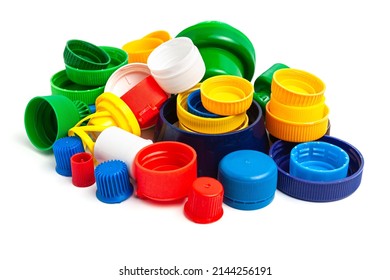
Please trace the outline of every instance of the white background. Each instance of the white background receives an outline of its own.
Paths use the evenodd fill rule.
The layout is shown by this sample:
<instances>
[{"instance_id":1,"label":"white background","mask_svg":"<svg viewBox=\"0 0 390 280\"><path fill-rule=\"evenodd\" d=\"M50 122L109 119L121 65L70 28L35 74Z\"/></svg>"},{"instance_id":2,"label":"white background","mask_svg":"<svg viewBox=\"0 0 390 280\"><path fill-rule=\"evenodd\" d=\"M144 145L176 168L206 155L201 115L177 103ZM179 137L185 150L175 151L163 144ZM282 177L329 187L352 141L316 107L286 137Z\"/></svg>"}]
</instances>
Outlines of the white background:
<instances>
[{"instance_id":1,"label":"white background","mask_svg":"<svg viewBox=\"0 0 390 280\"><path fill-rule=\"evenodd\" d=\"M265 277L241 276L242 279L390 279L389 262L390 241L389 216L389 117L389 29L390 23L386 1L218 1L81 1L3 1L1 5L1 41L0 48L2 140L0 210L0 279L188 279L238 279L234 276L211 276L212 266L270 266L273 275ZM358 148L364 157L365 163L362 182L358 190L348 198L333 203L314 203L297 200L277 191L274 201L268 207L254 211L240 211L224 205L224 216L215 224L201 225L190 222L183 214L183 204L161 205L140 200L133 196L121 204L111 205L102 203L95 198L95 186L83 189L73 187L70 177L62 177L55 172L54 156L34 150L25 133L23 120L26 104L35 96L50 95L50 76L64 68L62 53L67 39L81 39L95 44L120 47L125 43L159 29L164 29L174 36L185 28L205 20L219 20L234 26L248 36L256 50L256 70L253 80L277 61L313 73L325 82L327 103L330 109L331 135L346 141ZM119 269L125 266L132 268L140 267L149 268L199 268L210 270L206 277L176 277L119 276Z\"/></svg>"}]
</instances>

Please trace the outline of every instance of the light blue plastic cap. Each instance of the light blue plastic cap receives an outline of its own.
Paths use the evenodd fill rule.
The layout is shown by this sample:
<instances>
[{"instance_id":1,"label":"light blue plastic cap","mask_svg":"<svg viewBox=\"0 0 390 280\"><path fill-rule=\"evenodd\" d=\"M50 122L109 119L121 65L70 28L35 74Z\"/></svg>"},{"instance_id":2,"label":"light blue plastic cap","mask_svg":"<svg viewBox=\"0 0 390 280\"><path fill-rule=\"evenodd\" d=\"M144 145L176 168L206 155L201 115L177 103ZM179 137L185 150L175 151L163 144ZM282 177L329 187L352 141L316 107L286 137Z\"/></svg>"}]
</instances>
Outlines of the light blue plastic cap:
<instances>
[{"instance_id":1,"label":"light blue plastic cap","mask_svg":"<svg viewBox=\"0 0 390 280\"><path fill-rule=\"evenodd\" d=\"M341 179L346 177L347 175L349 163L349 156L343 149L335 145L321 141L315 141L311 142L305 142L297 145L290 151L290 175L303 179L313 181L332 181Z\"/></svg>"}]
</instances>

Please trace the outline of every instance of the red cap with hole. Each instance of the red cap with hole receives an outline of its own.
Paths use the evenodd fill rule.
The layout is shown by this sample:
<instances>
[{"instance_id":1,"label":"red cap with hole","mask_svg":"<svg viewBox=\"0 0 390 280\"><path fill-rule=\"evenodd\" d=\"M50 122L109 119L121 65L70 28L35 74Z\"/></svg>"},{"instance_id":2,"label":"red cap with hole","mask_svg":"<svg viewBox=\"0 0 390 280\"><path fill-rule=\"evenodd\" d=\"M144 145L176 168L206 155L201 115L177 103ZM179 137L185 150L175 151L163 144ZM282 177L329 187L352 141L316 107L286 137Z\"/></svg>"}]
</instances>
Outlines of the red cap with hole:
<instances>
[{"instance_id":1,"label":"red cap with hole","mask_svg":"<svg viewBox=\"0 0 390 280\"><path fill-rule=\"evenodd\" d=\"M223 197L224 193L222 184L217 180L211 177L199 177L193 182L192 187L189 193L187 202L185 203L184 210L186 217L194 222L203 224L215 222L221 218L223 214L223 210L222 206L223 202Z\"/></svg>"},{"instance_id":2,"label":"red cap with hole","mask_svg":"<svg viewBox=\"0 0 390 280\"><path fill-rule=\"evenodd\" d=\"M94 165L93 158L91 154L87 152L81 152L74 154L71 158L72 183L72 184L78 187L86 187L90 186L95 183L94 169Z\"/></svg>"},{"instance_id":3,"label":"red cap with hole","mask_svg":"<svg viewBox=\"0 0 390 280\"><path fill-rule=\"evenodd\" d=\"M134 159L134 176L136 183L136 193L139 198L148 198L157 201L174 201L187 197L189 190L193 182L197 177L197 157L196 152L190 145L175 141L161 141L149 145L139 150Z\"/></svg>"}]
</instances>

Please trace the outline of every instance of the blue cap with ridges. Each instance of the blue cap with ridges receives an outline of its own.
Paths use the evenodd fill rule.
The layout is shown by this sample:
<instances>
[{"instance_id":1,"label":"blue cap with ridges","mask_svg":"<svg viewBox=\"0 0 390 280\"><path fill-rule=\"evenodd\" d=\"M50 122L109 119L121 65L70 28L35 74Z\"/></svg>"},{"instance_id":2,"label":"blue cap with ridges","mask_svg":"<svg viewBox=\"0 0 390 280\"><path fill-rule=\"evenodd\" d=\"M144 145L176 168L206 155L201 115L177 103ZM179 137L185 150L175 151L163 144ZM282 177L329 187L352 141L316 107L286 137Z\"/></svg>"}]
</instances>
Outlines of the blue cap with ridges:
<instances>
[{"instance_id":1,"label":"blue cap with ridges","mask_svg":"<svg viewBox=\"0 0 390 280\"><path fill-rule=\"evenodd\" d=\"M82 141L78 136L66 136L68 137L63 137L55 141L52 147L56 163L56 167L55 169L57 173L63 176L72 177L71 166L71 157L75 154L85 151Z\"/></svg>"},{"instance_id":2,"label":"blue cap with ridges","mask_svg":"<svg viewBox=\"0 0 390 280\"><path fill-rule=\"evenodd\" d=\"M128 171L126 163L120 160L110 160L100 163L95 169L95 177L97 189L96 194L97 198L102 202L111 204L115 203L119 203L127 199L132 195L133 191L133 187L130 181L130 177Z\"/></svg>"},{"instance_id":3,"label":"blue cap with ridges","mask_svg":"<svg viewBox=\"0 0 390 280\"><path fill-rule=\"evenodd\" d=\"M298 143L277 140L271 147L269 154L275 161L278 167L278 190L292 197L302 200L314 202L330 202L340 200L349 196L357 190L361 182L364 164L364 159L360 151L349 143L340 139L326 135L319 139L319 141L323 141L337 146L347 152L349 159L349 164L347 176L341 179L330 181L316 181L306 180L293 176L289 173L290 153L291 151Z\"/></svg>"},{"instance_id":4,"label":"blue cap with ridges","mask_svg":"<svg viewBox=\"0 0 390 280\"><path fill-rule=\"evenodd\" d=\"M271 157L266 154L259 151L251 150L240 150L230 153L223 157L219 164L218 173L218 179L224 187L224 203L234 208L242 210L254 210L262 208L270 204L273 200L277 184L277 168L276 164Z\"/></svg>"}]
</instances>

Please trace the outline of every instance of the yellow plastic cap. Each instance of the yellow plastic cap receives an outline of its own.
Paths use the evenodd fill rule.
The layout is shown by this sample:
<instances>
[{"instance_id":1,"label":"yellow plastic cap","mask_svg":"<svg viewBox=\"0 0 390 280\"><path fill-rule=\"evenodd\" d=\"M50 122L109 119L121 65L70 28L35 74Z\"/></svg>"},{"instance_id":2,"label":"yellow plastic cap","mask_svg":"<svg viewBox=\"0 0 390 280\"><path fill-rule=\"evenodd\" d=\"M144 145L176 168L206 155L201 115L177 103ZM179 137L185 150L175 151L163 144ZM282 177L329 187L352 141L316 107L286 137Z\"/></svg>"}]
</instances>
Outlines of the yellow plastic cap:
<instances>
[{"instance_id":1,"label":"yellow plastic cap","mask_svg":"<svg viewBox=\"0 0 390 280\"><path fill-rule=\"evenodd\" d=\"M322 98L322 101L314 105L308 106L296 106L286 105L280 102L276 98L272 98L272 94L269 103L269 109L271 113L281 119L288 120L294 122L311 122L316 121L323 118L324 114L325 106L325 97Z\"/></svg>"},{"instance_id":2,"label":"yellow plastic cap","mask_svg":"<svg viewBox=\"0 0 390 280\"><path fill-rule=\"evenodd\" d=\"M250 106L253 100L254 87L249 81L242 77L230 75L217 75L209 78L202 82L200 89L201 101L204 107L209 111L216 114L224 116L236 115L244 113Z\"/></svg>"},{"instance_id":3,"label":"yellow plastic cap","mask_svg":"<svg viewBox=\"0 0 390 280\"><path fill-rule=\"evenodd\" d=\"M285 69L280 69L274 72L271 84L271 95L281 103L293 106L310 106L318 103L322 101L326 87L323 81L316 76L308 72L302 70L290 68L283 68Z\"/></svg>"},{"instance_id":4,"label":"yellow plastic cap","mask_svg":"<svg viewBox=\"0 0 390 280\"><path fill-rule=\"evenodd\" d=\"M273 114L270 110L270 101L266 105L266 116L265 121L267 130L272 136L285 141L292 142L302 142L313 141L318 139L325 135L328 128L328 120L329 108L324 104L324 110L322 118L316 121L312 122L295 122L279 118Z\"/></svg>"},{"instance_id":5,"label":"yellow plastic cap","mask_svg":"<svg viewBox=\"0 0 390 280\"><path fill-rule=\"evenodd\" d=\"M179 122L179 127L185 128L185 130L199 133L210 134L220 134L230 132L242 128L243 124L245 124L246 118L247 118L246 113L235 115L227 116L216 118L210 118L200 117L192 114L188 112L187 108L187 99L190 93L195 90L199 88L199 85L187 91L177 94L177 115Z\"/></svg>"},{"instance_id":6,"label":"yellow plastic cap","mask_svg":"<svg viewBox=\"0 0 390 280\"><path fill-rule=\"evenodd\" d=\"M142 63L146 63L148 58L150 54L153 50L164 42L164 41L158 38L142 38L140 39L131 41L123 45L122 49L127 52L128 56L128 63L138 62Z\"/></svg>"},{"instance_id":7,"label":"yellow plastic cap","mask_svg":"<svg viewBox=\"0 0 390 280\"><path fill-rule=\"evenodd\" d=\"M172 38L168 31L162 30L156 30L144 36L143 38L156 38L162 40L164 43Z\"/></svg>"}]
</instances>

